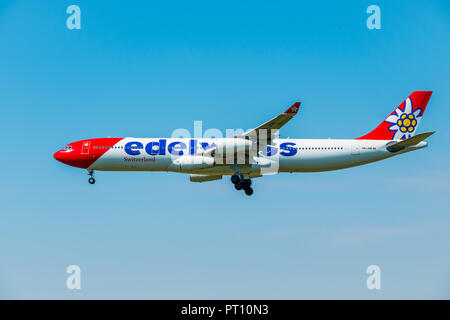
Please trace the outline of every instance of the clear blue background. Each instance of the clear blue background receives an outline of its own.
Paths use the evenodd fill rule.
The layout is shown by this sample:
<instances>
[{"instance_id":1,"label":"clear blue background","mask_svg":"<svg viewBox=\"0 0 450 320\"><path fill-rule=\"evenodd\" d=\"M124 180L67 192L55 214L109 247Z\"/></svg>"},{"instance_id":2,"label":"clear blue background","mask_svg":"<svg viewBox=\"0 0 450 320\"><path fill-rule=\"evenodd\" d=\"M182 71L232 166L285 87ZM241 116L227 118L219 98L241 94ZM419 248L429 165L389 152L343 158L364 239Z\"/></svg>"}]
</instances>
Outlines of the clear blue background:
<instances>
[{"instance_id":1,"label":"clear blue background","mask_svg":"<svg viewBox=\"0 0 450 320\"><path fill-rule=\"evenodd\" d=\"M1 1L0 6L0 99L2 144L0 150L0 298L288 298L450 298L449 138L450 98L450 4L446 1L145 1ZM235 191L228 179L201 184L190 183L187 174L98 172L95 186L88 185L86 171L62 165L51 156L68 142L95 137L141 137L170 136L175 128L193 129L193 120L202 120L204 129L250 128L280 113L297 100L302 101L301 113L280 132L283 138L354 138L371 130L414 90L434 90L419 131L438 130L429 140L429 148L370 165L336 172L309 174L282 174L254 180L254 196ZM82 271L82 291L70 291L65 287L67 265L78 264ZM373 263L382 269L382 290L373 292L366 288L366 268ZM72 3L81 6L82 30L66 29L66 7ZM366 29L366 9L371 3L381 6L382 30Z\"/></svg>"}]
</instances>

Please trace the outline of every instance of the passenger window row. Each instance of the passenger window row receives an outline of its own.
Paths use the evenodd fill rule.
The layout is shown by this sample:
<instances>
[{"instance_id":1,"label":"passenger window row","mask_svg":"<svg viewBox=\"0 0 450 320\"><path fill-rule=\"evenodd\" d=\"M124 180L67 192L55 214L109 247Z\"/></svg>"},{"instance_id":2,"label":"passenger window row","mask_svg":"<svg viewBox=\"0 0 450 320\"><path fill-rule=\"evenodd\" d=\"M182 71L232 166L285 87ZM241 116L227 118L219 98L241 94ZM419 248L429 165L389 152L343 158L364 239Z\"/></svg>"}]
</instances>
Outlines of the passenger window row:
<instances>
[{"instance_id":1,"label":"passenger window row","mask_svg":"<svg viewBox=\"0 0 450 320\"><path fill-rule=\"evenodd\" d=\"M95 146L92 148L97 149L123 149L123 146Z\"/></svg>"},{"instance_id":2,"label":"passenger window row","mask_svg":"<svg viewBox=\"0 0 450 320\"><path fill-rule=\"evenodd\" d=\"M298 147L298 150L343 150L343 147Z\"/></svg>"}]
</instances>

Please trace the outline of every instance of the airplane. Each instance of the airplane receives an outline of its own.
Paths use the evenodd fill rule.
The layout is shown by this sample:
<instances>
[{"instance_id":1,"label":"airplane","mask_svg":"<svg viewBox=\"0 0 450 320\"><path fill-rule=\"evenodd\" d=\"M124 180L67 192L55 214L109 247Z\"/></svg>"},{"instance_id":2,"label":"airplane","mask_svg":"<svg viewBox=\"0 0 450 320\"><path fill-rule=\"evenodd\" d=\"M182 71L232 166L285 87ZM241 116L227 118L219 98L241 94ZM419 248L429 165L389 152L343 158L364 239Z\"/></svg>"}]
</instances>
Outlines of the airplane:
<instances>
[{"instance_id":1,"label":"airplane","mask_svg":"<svg viewBox=\"0 0 450 320\"><path fill-rule=\"evenodd\" d=\"M435 131L415 134L433 91L415 91L409 96L372 131L356 139L280 139L278 131L299 112L300 102L295 103L283 113L259 126L244 133L224 138L99 138L82 140L70 143L53 155L55 159L67 165L79 168L87 169L89 176L88 183L95 184L94 171L157 171L176 172L189 174L191 182L204 182L222 179L229 174L236 190L243 190L249 196L253 194L252 179L268 174L283 172L315 172L336 170L358 166L381 160L426 147L425 139L432 135Z\"/></svg>"}]
</instances>

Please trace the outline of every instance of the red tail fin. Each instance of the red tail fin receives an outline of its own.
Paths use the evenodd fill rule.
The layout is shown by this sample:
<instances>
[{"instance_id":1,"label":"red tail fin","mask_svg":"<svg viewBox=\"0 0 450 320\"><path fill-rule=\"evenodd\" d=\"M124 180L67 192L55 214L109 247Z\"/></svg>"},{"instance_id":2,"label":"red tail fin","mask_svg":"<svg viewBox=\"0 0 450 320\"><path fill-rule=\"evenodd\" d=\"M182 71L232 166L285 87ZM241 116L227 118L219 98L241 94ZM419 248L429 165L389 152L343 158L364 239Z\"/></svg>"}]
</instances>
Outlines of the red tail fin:
<instances>
[{"instance_id":1,"label":"red tail fin","mask_svg":"<svg viewBox=\"0 0 450 320\"><path fill-rule=\"evenodd\" d=\"M415 91L401 104L376 128L369 133L356 139L377 140L404 140L414 135L419 124L432 93L432 91Z\"/></svg>"}]
</instances>

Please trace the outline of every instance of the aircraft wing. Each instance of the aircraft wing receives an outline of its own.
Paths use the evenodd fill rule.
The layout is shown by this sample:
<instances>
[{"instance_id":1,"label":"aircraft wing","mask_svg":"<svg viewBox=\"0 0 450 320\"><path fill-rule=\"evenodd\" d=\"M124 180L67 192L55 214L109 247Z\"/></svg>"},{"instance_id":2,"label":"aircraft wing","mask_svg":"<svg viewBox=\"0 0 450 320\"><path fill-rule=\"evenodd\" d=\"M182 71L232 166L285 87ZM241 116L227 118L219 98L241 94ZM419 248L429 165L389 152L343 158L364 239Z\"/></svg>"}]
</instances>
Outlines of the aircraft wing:
<instances>
[{"instance_id":1,"label":"aircraft wing","mask_svg":"<svg viewBox=\"0 0 450 320\"><path fill-rule=\"evenodd\" d=\"M247 137L251 140L255 140L262 134L266 135L270 142L272 140L271 137L278 134L278 130L282 127L298 113L301 102L296 102L283 113L272 119L255 128L248 131L241 135L234 137L238 138L242 138Z\"/></svg>"},{"instance_id":2,"label":"aircraft wing","mask_svg":"<svg viewBox=\"0 0 450 320\"><path fill-rule=\"evenodd\" d=\"M270 120L257 127L246 132L240 135L236 135L230 138L242 139L249 140L253 142L252 147L253 154L257 155L259 150L265 150L265 147L272 144L272 141L278 137L278 130L283 126L297 114L299 110L301 103L296 101L292 106L288 108L285 112ZM203 152L204 156L215 156L218 151L220 155L224 156L223 150L219 150L215 147ZM246 152L247 156L249 153L249 149ZM253 161L252 159L249 161Z\"/></svg>"}]
</instances>

